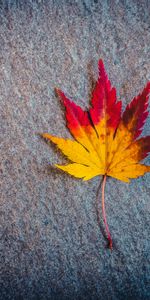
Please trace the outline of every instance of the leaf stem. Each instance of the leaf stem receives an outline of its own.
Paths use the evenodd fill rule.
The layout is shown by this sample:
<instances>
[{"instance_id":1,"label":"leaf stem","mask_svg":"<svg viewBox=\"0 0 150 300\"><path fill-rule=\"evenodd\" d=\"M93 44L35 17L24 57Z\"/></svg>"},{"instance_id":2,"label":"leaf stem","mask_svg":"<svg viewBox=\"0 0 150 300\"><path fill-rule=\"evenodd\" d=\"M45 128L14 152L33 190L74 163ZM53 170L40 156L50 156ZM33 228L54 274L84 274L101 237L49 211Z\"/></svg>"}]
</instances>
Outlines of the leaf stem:
<instances>
[{"instance_id":1,"label":"leaf stem","mask_svg":"<svg viewBox=\"0 0 150 300\"><path fill-rule=\"evenodd\" d=\"M103 178L102 187L102 210L103 218L104 222L107 235L108 245L108 246L112 251L112 240L108 225L106 216L105 205L105 188L107 175L105 174Z\"/></svg>"}]
</instances>

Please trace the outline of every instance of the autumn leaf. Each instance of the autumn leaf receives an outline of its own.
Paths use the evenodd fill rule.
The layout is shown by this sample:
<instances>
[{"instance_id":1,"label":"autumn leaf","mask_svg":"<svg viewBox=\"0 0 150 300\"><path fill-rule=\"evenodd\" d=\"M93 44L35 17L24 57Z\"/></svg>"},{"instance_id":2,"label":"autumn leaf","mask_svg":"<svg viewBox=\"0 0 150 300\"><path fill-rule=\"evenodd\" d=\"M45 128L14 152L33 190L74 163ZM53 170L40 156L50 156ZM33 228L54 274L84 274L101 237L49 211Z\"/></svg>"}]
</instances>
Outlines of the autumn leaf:
<instances>
[{"instance_id":1,"label":"autumn leaf","mask_svg":"<svg viewBox=\"0 0 150 300\"><path fill-rule=\"evenodd\" d=\"M42 134L42 137L53 142L71 162L66 165L56 165L56 167L70 174L75 177L87 180L99 175L103 175L102 190L102 207L103 215L109 246L112 250L112 240L106 218L104 198L104 193L107 176L113 177L124 182L130 182L130 179L139 177L150 171L150 167L140 163L150 152L150 136L139 138L143 128L143 126L148 115L148 100L150 92L150 83L149 81L141 93L132 100L121 116L121 110L122 102L117 100L116 89L112 87L105 70L102 60L99 60L99 76L92 94L91 105L89 111L84 111L72 101L68 99L62 91L57 89L57 92L66 109L66 114L67 126L75 140L61 138L46 133Z\"/></svg>"}]
</instances>

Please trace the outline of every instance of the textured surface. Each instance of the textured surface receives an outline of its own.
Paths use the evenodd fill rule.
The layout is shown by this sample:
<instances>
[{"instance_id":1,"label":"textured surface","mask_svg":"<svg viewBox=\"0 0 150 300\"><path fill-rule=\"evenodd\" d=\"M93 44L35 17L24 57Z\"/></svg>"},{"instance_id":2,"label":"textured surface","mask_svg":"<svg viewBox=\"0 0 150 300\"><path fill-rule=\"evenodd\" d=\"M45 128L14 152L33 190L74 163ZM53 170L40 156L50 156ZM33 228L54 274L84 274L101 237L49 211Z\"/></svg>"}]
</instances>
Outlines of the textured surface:
<instances>
[{"instance_id":1,"label":"textured surface","mask_svg":"<svg viewBox=\"0 0 150 300\"><path fill-rule=\"evenodd\" d=\"M134 181L129 185L113 179L108 180L106 190L106 206L109 224L115 243L115 249L111 252L105 248L106 243L102 233L98 226L95 200L95 196L99 178L84 183L52 168L53 163L62 163L66 161L53 146L49 146L38 137L38 132L48 131L66 137L70 137L65 125L62 107L54 92L54 86L62 88L65 92L84 108L88 106L91 90L97 76L97 60L102 57L111 80L118 90L118 95L123 101L124 106L140 91L149 78L150 62L150 23L148 1L129 1L86 1L14 1L0 1L0 60L1 64L0 73L1 153L2 163L1 168L2 188L0 206L0 252L0 299L111 299L115 300L126 299L150 299L150 294L148 288L148 282L150 275L150 255L148 239L149 235L150 187L150 173ZM149 118L143 134L149 134L150 119Z\"/></svg>"}]
</instances>

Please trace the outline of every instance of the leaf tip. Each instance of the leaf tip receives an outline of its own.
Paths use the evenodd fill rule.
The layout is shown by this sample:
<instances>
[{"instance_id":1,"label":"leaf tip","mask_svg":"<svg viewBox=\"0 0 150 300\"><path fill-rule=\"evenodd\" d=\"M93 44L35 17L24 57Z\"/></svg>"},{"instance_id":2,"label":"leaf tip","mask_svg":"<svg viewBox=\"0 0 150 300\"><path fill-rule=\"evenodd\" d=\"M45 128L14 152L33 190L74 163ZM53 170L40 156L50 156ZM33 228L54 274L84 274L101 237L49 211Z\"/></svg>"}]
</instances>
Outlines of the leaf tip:
<instances>
[{"instance_id":1,"label":"leaf tip","mask_svg":"<svg viewBox=\"0 0 150 300\"><path fill-rule=\"evenodd\" d=\"M48 140L52 140L52 135L51 135L48 133L42 133L40 134L41 138Z\"/></svg>"},{"instance_id":2,"label":"leaf tip","mask_svg":"<svg viewBox=\"0 0 150 300\"><path fill-rule=\"evenodd\" d=\"M61 90L57 87L55 87L54 90L57 96L58 94L59 96L59 92Z\"/></svg>"},{"instance_id":3,"label":"leaf tip","mask_svg":"<svg viewBox=\"0 0 150 300\"><path fill-rule=\"evenodd\" d=\"M41 138L45 138L45 133L38 133L38 134Z\"/></svg>"}]
</instances>

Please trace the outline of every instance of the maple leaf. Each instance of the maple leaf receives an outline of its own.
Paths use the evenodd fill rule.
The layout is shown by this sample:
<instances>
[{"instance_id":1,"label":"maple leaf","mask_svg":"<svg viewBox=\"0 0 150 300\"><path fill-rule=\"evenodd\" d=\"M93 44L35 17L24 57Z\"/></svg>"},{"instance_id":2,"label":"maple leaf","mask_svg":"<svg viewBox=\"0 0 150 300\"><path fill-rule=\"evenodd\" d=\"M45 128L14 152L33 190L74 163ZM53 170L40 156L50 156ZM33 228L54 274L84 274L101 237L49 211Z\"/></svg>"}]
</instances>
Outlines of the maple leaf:
<instances>
[{"instance_id":1,"label":"maple leaf","mask_svg":"<svg viewBox=\"0 0 150 300\"><path fill-rule=\"evenodd\" d=\"M62 91L57 89L57 92L61 99L66 109L66 114L67 126L75 140L65 139L45 133L41 136L53 142L72 163L65 165L56 165L56 167L76 177L84 180L88 180L98 175L103 175L102 192L102 207L103 217L110 249L112 249L112 240L108 226L105 212L104 193L106 181L106 177L110 176L125 182L130 182L130 179L139 177L150 171L150 166L138 163L145 158L150 151L150 136L138 138L142 131L143 126L148 115L148 100L150 92L150 83L149 81L141 93L132 100L127 106L121 117L121 111L122 101L117 101L116 88L112 87L105 70L102 60L99 60L99 76L92 94L91 106L88 111L84 111L73 102L68 99Z\"/></svg>"}]
</instances>

